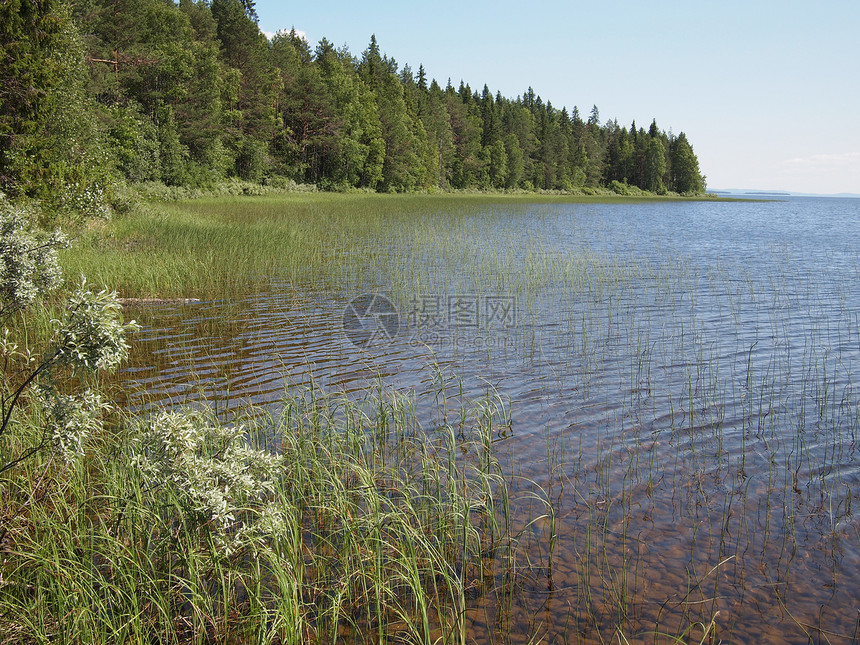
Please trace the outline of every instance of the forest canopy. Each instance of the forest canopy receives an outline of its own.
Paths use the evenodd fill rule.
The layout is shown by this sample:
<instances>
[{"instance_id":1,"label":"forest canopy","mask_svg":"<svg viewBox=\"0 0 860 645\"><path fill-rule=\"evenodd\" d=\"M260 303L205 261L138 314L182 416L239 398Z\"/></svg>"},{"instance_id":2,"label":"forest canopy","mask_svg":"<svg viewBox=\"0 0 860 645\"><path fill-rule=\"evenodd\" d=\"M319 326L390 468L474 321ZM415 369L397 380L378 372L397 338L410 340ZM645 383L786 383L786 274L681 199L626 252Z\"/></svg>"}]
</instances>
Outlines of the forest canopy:
<instances>
[{"instance_id":1,"label":"forest canopy","mask_svg":"<svg viewBox=\"0 0 860 645\"><path fill-rule=\"evenodd\" d=\"M685 134L667 134L653 121L648 128L602 120L595 105L584 118L577 107L558 109L529 87L519 97L507 98L483 85L479 90L462 81L444 85L382 53L374 35L359 56L322 38L314 49L294 31L282 31L269 40L261 31L251 0L32 0L8 0L0 5L0 188L6 195L38 198L58 208L98 211L106 188L118 182L204 187L232 177L259 183L305 183L332 190L358 188L379 191L475 189L522 190L585 190L604 187L622 192L631 187L661 193L699 194L706 188L693 149Z\"/></svg>"}]
</instances>

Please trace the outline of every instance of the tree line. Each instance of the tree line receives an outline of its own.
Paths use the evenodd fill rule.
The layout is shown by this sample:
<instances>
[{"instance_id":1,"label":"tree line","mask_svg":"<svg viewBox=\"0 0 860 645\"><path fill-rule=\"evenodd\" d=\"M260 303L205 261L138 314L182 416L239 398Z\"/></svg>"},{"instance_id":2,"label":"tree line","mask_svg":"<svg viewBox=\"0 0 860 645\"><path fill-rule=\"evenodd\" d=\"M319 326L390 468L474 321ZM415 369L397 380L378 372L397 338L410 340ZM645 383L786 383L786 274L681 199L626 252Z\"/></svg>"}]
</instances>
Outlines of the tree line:
<instances>
[{"instance_id":1,"label":"tree line","mask_svg":"<svg viewBox=\"0 0 860 645\"><path fill-rule=\"evenodd\" d=\"M687 136L668 134L653 121L648 128L601 121L596 105L585 118L577 109L556 108L529 88L519 97L507 98L485 86L479 91L461 81L457 87L428 79L422 65L416 71L383 54L374 36L360 56L323 38L314 49L294 31L282 31L270 40L261 32L252 0L7 0L0 5L0 189L11 196L24 195L79 208L95 208L111 182L162 182L168 185L203 186L231 177L266 183L291 180L330 189L361 188L380 191L471 189L562 190L635 187L653 192L702 193L706 186Z\"/></svg>"}]
</instances>

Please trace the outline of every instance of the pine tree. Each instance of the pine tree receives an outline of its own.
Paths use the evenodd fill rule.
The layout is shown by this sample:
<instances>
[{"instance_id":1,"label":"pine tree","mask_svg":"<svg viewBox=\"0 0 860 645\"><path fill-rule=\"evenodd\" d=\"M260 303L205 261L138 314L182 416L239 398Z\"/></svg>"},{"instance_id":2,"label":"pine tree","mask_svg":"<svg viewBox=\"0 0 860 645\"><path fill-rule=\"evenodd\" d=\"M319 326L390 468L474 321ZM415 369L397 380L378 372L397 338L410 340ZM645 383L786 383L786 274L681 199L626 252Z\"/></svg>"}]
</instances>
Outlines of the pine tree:
<instances>
[{"instance_id":1,"label":"pine tree","mask_svg":"<svg viewBox=\"0 0 860 645\"><path fill-rule=\"evenodd\" d=\"M665 153L662 143L658 137L649 137L648 145L645 164L645 188L650 191L655 192L663 192L665 188L663 180L663 176L666 170Z\"/></svg>"},{"instance_id":2,"label":"pine tree","mask_svg":"<svg viewBox=\"0 0 860 645\"><path fill-rule=\"evenodd\" d=\"M463 101L463 97L471 98L470 92L464 90L460 92L446 95L447 101L447 106L456 153L451 166L451 185L456 188L465 188L479 185L486 160L482 157L481 137L482 131L480 116L472 114L469 108L469 103Z\"/></svg>"},{"instance_id":3,"label":"pine tree","mask_svg":"<svg viewBox=\"0 0 860 645\"><path fill-rule=\"evenodd\" d=\"M704 192L705 188L704 177L700 174L698 161L686 136L683 132L671 143L672 189L683 194L698 194Z\"/></svg>"},{"instance_id":4,"label":"pine tree","mask_svg":"<svg viewBox=\"0 0 860 645\"><path fill-rule=\"evenodd\" d=\"M70 208L87 214L102 207L98 197L107 171L102 160L100 134L94 119L91 101L84 92L86 74L82 39L67 7L61 0L10 0L0 3L0 191L12 196L26 195L42 199L59 209Z\"/></svg>"},{"instance_id":5,"label":"pine tree","mask_svg":"<svg viewBox=\"0 0 860 645\"><path fill-rule=\"evenodd\" d=\"M275 151L286 167L287 172L300 181L315 183L322 179L322 165L326 150L332 146L335 115L327 89L321 78L319 69L304 52L308 45L302 40L281 32L274 37L272 45L272 60L280 69L281 85L278 103L282 128L276 140Z\"/></svg>"},{"instance_id":6,"label":"pine tree","mask_svg":"<svg viewBox=\"0 0 860 645\"><path fill-rule=\"evenodd\" d=\"M591 128L596 128L600 126L600 117L599 110L596 104L592 108L587 124Z\"/></svg>"},{"instance_id":7,"label":"pine tree","mask_svg":"<svg viewBox=\"0 0 860 645\"><path fill-rule=\"evenodd\" d=\"M436 160L434 167L435 171L431 178L433 184L440 188L447 188L450 184L455 151L451 122L447 109L447 101L446 94L434 79L431 83L420 107L419 115L426 133L429 147Z\"/></svg>"},{"instance_id":8,"label":"pine tree","mask_svg":"<svg viewBox=\"0 0 860 645\"><path fill-rule=\"evenodd\" d=\"M485 83L481 97L482 141L482 147L489 147L499 140L499 127L495 102Z\"/></svg>"},{"instance_id":9,"label":"pine tree","mask_svg":"<svg viewBox=\"0 0 860 645\"><path fill-rule=\"evenodd\" d=\"M632 122L629 132L612 119L602 125L596 104L585 122L576 108L558 110L531 89L510 100L484 86L478 93L463 79L456 90L450 79L443 90L420 65L417 73L382 54L374 34L360 59L322 39L314 52L294 31L280 33L270 42L260 31L253 0L80 0L73 5L86 40L82 40L62 0L8 0L0 5L0 82L0 189L14 194L47 195L110 171L107 166L86 162L85 149L103 149L118 174L132 181L202 184L231 174L258 181L271 173L330 187L362 186L384 190L411 190L428 187L571 188L625 182L658 191L701 192L705 184L687 137L666 135L653 120L647 132Z\"/></svg>"},{"instance_id":10,"label":"pine tree","mask_svg":"<svg viewBox=\"0 0 860 645\"><path fill-rule=\"evenodd\" d=\"M391 191L402 191L428 187L434 183L436 156L428 144L426 131L420 121L414 106L407 104L402 83L396 72L396 62L392 59L381 57L376 37L372 36L370 44L364 53L359 68L360 77L369 85L376 102L385 148L381 189Z\"/></svg>"},{"instance_id":11,"label":"pine tree","mask_svg":"<svg viewBox=\"0 0 860 645\"><path fill-rule=\"evenodd\" d=\"M238 86L235 93L236 103L230 107L234 122L241 134L266 142L271 140L275 125L275 99L277 75L269 60L269 45L264 35L260 32L253 9L253 3L241 0L212 0L211 10L217 24L217 33L224 62L238 72Z\"/></svg>"}]
</instances>

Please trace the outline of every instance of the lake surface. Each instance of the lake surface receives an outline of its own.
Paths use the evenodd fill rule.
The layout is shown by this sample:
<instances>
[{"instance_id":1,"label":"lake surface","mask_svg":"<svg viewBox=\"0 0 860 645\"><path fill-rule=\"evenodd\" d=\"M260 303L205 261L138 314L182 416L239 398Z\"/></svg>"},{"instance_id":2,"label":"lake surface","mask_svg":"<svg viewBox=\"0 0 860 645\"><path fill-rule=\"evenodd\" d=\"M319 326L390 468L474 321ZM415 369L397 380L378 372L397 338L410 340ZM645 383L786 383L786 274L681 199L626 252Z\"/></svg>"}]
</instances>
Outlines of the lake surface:
<instances>
[{"instance_id":1,"label":"lake surface","mask_svg":"<svg viewBox=\"0 0 860 645\"><path fill-rule=\"evenodd\" d=\"M225 416L254 404L276 415L284 389L312 381L326 391L358 394L377 381L412 394L423 427L450 422L438 397L495 398L508 406L512 424L496 437L498 457L519 491L540 490L554 503L557 535L552 556L552 581L521 579L514 592L480 595L469 614L474 642L496 642L493 618L504 603L513 636L535 631L548 641L617 640L616 625L631 642L661 640L656 633L677 634L690 625L715 623L715 642L850 642L860 637L860 454L860 199L793 198L782 202L654 202L619 204L543 204L440 217L439 228L415 237L406 218L397 219L384 239L363 239L357 248L379 267L374 281L331 292L286 283L239 301L157 306L136 313L146 324L135 340L135 356L121 378L132 392L128 406L193 405L213 399ZM525 528L535 559L547 559L550 530L544 521ZM703 629L695 626L690 639L698 643ZM522 505L523 525L534 510Z\"/></svg>"}]
</instances>

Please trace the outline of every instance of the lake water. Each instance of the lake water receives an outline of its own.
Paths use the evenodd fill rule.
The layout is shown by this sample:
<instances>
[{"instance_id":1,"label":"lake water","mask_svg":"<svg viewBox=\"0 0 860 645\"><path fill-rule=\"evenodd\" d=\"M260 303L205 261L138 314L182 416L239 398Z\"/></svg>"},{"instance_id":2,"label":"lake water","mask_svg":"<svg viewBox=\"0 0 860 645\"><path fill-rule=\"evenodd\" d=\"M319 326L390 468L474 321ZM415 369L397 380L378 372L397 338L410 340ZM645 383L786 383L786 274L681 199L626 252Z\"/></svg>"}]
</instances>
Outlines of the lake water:
<instances>
[{"instance_id":1,"label":"lake water","mask_svg":"<svg viewBox=\"0 0 860 645\"><path fill-rule=\"evenodd\" d=\"M555 502L558 541L553 552L553 581L523 579L514 594L478 596L469 615L474 642L493 642L495 607L505 602L514 635L532 631L552 641L613 639L616 624L631 641L654 641L656 632L674 634L697 622L715 623L715 639L725 642L850 642L860 637L860 458L857 441L860 429L860 200L795 198L782 202L654 202L619 204L547 204L466 214L440 222L440 230L416 246L407 219L398 219L387 238L366 241L368 252L386 256L374 281L339 291L318 291L286 284L240 301L157 306L140 313L147 325L135 339L135 358L123 375L134 407L218 400L224 415L254 403L276 414L284 387L313 381L327 392L358 392L379 379L414 396L422 426L444 423L437 393L498 397L509 407L512 425L496 438L498 457L521 491L539 487ZM548 529L543 521L529 527L535 558L546 558Z\"/></svg>"}]
</instances>

